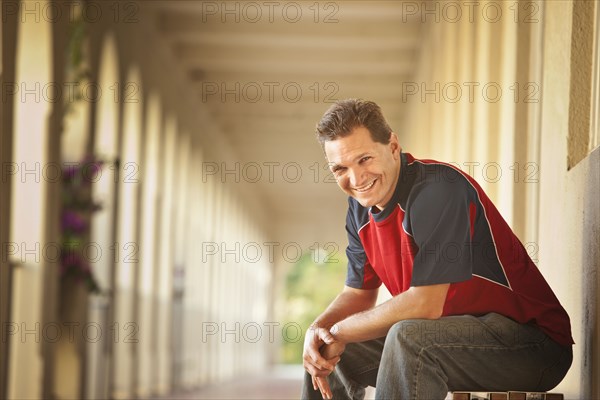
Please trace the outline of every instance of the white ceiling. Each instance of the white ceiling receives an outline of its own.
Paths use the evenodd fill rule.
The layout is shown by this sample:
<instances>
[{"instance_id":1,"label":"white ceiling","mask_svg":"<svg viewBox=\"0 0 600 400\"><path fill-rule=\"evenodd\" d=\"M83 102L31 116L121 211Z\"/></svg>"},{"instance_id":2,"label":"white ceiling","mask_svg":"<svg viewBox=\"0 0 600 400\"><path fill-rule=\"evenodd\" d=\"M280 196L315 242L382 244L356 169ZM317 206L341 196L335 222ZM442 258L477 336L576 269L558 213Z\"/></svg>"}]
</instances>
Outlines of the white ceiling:
<instances>
[{"instance_id":1,"label":"white ceiling","mask_svg":"<svg viewBox=\"0 0 600 400\"><path fill-rule=\"evenodd\" d=\"M410 79L416 67L423 29L419 15L404 15L402 1L276 2L242 2L155 1L158 30L172 49L172 54L187 73L187 78L240 158L240 168L250 180L255 179L259 166L262 176L254 185L275 224L275 234L282 240L323 243L333 241L344 243L345 197L334 182L328 182L323 155L314 135L315 125L332 100L354 97L374 100L381 106L392 128L399 129L403 119L402 82ZM294 183L299 165L302 177Z\"/></svg>"}]
</instances>

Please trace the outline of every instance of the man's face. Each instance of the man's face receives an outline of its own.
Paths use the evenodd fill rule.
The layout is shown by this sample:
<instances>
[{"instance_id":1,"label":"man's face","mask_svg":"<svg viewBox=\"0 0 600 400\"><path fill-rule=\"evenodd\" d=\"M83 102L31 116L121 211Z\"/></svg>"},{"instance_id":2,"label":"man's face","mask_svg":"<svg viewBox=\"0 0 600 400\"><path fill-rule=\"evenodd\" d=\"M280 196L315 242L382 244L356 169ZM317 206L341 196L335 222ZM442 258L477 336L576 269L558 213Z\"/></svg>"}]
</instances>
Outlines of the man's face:
<instances>
[{"instance_id":1,"label":"man's face","mask_svg":"<svg viewBox=\"0 0 600 400\"><path fill-rule=\"evenodd\" d=\"M399 174L400 164L400 147L395 134L391 135L390 143L386 144L374 142L367 128L363 127L357 127L348 135L332 141L325 142L324 149L331 169L341 189L350 196L354 198L364 207L377 206L381 211L392 198Z\"/></svg>"}]
</instances>

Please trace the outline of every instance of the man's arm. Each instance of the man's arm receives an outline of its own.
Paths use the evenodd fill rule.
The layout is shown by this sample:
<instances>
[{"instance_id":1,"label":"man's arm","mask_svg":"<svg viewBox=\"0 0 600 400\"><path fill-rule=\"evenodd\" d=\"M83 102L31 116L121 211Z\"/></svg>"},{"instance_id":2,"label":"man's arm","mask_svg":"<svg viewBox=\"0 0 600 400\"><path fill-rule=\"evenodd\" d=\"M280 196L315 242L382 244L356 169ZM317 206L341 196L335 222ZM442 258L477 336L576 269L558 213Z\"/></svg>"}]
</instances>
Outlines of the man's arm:
<instances>
[{"instance_id":1,"label":"man's arm","mask_svg":"<svg viewBox=\"0 0 600 400\"><path fill-rule=\"evenodd\" d=\"M378 293L378 289L369 290L357 289L345 286L342 292L338 295L321 315L314 321L314 325L328 329L334 324L346 318L351 315L373 308L376 303Z\"/></svg>"},{"instance_id":2,"label":"man's arm","mask_svg":"<svg viewBox=\"0 0 600 400\"><path fill-rule=\"evenodd\" d=\"M409 319L436 319L441 317L448 289L450 284L433 285L413 287L374 308L351 315L332 326L331 332L335 341L343 343L360 342L385 336L392 325L399 321Z\"/></svg>"}]
</instances>

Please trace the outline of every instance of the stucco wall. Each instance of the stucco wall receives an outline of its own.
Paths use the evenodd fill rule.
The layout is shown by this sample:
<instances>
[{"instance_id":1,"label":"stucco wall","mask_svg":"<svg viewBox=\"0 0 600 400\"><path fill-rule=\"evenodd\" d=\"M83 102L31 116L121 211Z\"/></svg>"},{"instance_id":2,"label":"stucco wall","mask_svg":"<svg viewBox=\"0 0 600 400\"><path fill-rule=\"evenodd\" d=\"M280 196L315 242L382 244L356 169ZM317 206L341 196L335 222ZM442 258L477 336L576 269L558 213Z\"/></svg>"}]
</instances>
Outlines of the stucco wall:
<instances>
[{"instance_id":1,"label":"stucco wall","mask_svg":"<svg viewBox=\"0 0 600 400\"><path fill-rule=\"evenodd\" d=\"M570 315L575 342L573 366L565 379L557 389L565 393L567 398L580 399L598 398L597 382L592 394L593 381L598 382L597 369L592 373L592 359L598 359L598 304L597 300L600 235L599 175L600 153L598 148L571 169L567 170L569 119L570 65L572 1L553 1L545 3L542 119L541 124L539 230L539 267ZM590 111L578 110L582 113Z\"/></svg>"},{"instance_id":2,"label":"stucco wall","mask_svg":"<svg viewBox=\"0 0 600 400\"><path fill-rule=\"evenodd\" d=\"M525 104L504 100L500 106L489 104L488 158L479 161L499 162L504 166L512 165L515 161L536 163L537 178L516 184L510 179L504 179L486 188L506 219L537 260L537 265L570 315L575 342L573 366L564 380L555 390L565 393L567 399L599 399L599 325L598 266L600 262L600 150L585 149L584 156L570 157L578 163L568 166L569 154L578 149L569 146L570 133L576 133L578 142L588 144L590 107L595 103L591 92L590 47L576 43L580 37L593 38L594 23L589 23L588 16L573 12L574 1L569 0L555 0L546 2L536 2L536 25L516 24L511 20L503 20L503 27L496 27L492 42L502 47L502 51L489 53L491 64L500 62L503 70L495 72L497 81L508 85L517 80L522 85L530 81L539 86L539 101ZM485 141L475 136L487 134L480 129L472 130L477 109L469 102L443 103L444 114L436 112L437 103L413 101L407 104L409 117L401 133L401 142L406 150L421 156L462 162L474 160L460 149L463 143ZM477 79L469 66L476 57L481 62L482 49L474 45L471 34L488 27L461 22L454 25L433 25L421 50L420 69L414 80L427 83L429 76L439 76L442 70L448 74L442 81L453 80L461 82ZM435 52L436 30L453 31L457 50L441 54ZM443 135L434 129L432 115L453 115L442 125L454 124ZM494 138L494 121L500 124L498 137ZM507 15L511 15L510 3L505 3ZM457 66L451 74L447 69L452 65ZM526 192L537 193L531 199ZM456 146L440 146L454 142ZM589 70L582 75L581 68ZM536 72L539 65L541 76Z\"/></svg>"}]
</instances>

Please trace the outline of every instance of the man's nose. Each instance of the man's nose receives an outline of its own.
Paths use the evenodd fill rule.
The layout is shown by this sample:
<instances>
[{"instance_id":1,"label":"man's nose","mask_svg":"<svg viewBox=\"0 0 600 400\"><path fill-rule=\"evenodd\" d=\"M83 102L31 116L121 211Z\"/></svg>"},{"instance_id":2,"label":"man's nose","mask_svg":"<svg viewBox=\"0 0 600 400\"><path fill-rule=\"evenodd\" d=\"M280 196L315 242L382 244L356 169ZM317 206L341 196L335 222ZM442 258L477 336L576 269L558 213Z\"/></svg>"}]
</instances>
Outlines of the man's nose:
<instances>
[{"instance_id":1,"label":"man's nose","mask_svg":"<svg viewBox=\"0 0 600 400\"><path fill-rule=\"evenodd\" d=\"M362 180L361 175L362 177L362 171L358 168L349 168L349 173L350 183L352 187L355 187L360 186Z\"/></svg>"}]
</instances>

